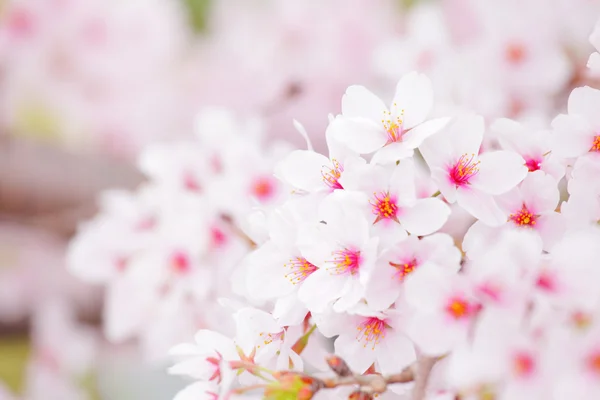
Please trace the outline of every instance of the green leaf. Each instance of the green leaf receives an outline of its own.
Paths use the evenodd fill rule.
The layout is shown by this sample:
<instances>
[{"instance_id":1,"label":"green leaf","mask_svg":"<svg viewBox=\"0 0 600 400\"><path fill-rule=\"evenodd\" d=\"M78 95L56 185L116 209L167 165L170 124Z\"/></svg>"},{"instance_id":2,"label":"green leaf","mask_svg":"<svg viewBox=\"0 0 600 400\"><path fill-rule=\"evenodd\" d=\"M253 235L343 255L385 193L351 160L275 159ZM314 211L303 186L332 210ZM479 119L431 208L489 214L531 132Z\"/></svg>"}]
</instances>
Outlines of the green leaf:
<instances>
[{"instance_id":1,"label":"green leaf","mask_svg":"<svg viewBox=\"0 0 600 400\"><path fill-rule=\"evenodd\" d=\"M188 17L191 25L194 30L198 33L204 32L207 26L207 22L211 3L211 0L183 0L188 12Z\"/></svg>"},{"instance_id":2,"label":"green leaf","mask_svg":"<svg viewBox=\"0 0 600 400\"><path fill-rule=\"evenodd\" d=\"M0 338L0 380L12 391L18 393L22 391L24 385L25 375L25 370L31 350L30 344L26 336L20 336L18 337L8 337Z\"/></svg>"}]
</instances>

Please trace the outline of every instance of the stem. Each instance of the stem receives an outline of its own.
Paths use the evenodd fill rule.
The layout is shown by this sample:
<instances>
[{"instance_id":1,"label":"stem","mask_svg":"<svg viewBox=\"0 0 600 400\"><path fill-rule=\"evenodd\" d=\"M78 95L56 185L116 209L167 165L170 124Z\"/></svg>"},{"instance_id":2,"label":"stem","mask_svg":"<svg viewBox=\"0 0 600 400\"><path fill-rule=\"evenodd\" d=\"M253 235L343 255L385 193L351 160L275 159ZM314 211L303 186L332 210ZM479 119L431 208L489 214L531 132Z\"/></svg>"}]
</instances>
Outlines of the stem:
<instances>
[{"instance_id":1,"label":"stem","mask_svg":"<svg viewBox=\"0 0 600 400\"><path fill-rule=\"evenodd\" d=\"M415 385L413 389L413 393L412 400L423 400L426 398L427 386L431 371L433 367L438 360L438 358L426 357L421 357L417 362L416 368L415 379Z\"/></svg>"},{"instance_id":2,"label":"stem","mask_svg":"<svg viewBox=\"0 0 600 400\"><path fill-rule=\"evenodd\" d=\"M399 373L387 376L387 377L378 374L366 375L354 375L343 377L339 377L324 379L322 380L323 388L333 388L350 385L359 385L363 391L371 393L384 393L387 389L387 385L398 383L406 383L414 380L414 366L409 366Z\"/></svg>"}]
</instances>

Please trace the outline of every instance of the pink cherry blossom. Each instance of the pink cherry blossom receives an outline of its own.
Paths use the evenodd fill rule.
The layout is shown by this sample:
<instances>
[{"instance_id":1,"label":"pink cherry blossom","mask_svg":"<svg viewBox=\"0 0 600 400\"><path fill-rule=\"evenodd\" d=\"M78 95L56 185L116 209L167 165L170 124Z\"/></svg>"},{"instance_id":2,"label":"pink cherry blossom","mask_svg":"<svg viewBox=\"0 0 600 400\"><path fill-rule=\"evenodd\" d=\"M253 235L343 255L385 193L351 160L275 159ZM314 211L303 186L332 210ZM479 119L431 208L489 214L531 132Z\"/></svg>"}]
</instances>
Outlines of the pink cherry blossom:
<instances>
[{"instance_id":1,"label":"pink cherry blossom","mask_svg":"<svg viewBox=\"0 0 600 400\"><path fill-rule=\"evenodd\" d=\"M489 225L497 225L503 222L503 216L493 196L505 193L516 186L526 175L528 170L522 157L516 153L509 151L495 151L479 154L484 132L483 118L475 116L460 116L448 128L426 141L420 149L431 170L432 176L445 198L450 202L457 202L474 216Z\"/></svg>"},{"instance_id":2,"label":"pink cherry blossom","mask_svg":"<svg viewBox=\"0 0 600 400\"><path fill-rule=\"evenodd\" d=\"M385 156L379 155L378 160L385 163L408 157L412 154L412 150L420 145L424 139L435 133L446 124L447 119L438 119L425 122L433 103L433 92L428 78L421 74L415 73L410 73L401 78L397 85L393 102L389 110L379 98L362 86L352 86L348 88L342 100L342 116L337 118L332 122L335 138L346 144L353 150L360 153L371 153L384 147L389 146L385 151Z\"/></svg>"}]
</instances>

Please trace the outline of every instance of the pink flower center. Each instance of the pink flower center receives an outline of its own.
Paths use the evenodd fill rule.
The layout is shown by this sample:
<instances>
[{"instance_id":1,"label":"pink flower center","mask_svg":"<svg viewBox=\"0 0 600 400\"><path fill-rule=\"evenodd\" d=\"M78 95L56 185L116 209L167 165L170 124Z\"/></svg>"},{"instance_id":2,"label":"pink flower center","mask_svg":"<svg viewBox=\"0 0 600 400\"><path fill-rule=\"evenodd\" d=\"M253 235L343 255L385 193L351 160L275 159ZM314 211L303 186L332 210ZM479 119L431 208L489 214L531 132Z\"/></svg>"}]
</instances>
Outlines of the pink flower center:
<instances>
[{"instance_id":1,"label":"pink flower center","mask_svg":"<svg viewBox=\"0 0 600 400\"><path fill-rule=\"evenodd\" d=\"M457 296L450 299L447 303L445 310L449 316L456 320L462 320L468 318L474 314L478 309L476 305L469 302L461 296Z\"/></svg>"},{"instance_id":2,"label":"pink flower center","mask_svg":"<svg viewBox=\"0 0 600 400\"><path fill-rule=\"evenodd\" d=\"M537 278L536 282L536 286L540 289L547 292L555 292L557 289L557 285L555 277L548 271L542 271Z\"/></svg>"},{"instance_id":3,"label":"pink flower center","mask_svg":"<svg viewBox=\"0 0 600 400\"><path fill-rule=\"evenodd\" d=\"M336 266L332 267L326 268L331 271L332 274L337 275L349 274L353 275L357 273L360 265L360 251L351 250L346 248L345 249L333 252L332 254L334 257L332 260L328 261Z\"/></svg>"},{"instance_id":4,"label":"pink flower center","mask_svg":"<svg viewBox=\"0 0 600 400\"><path fill-rule=\"evenodd\" d=\"M224 246L227 242L227 236L223 230L216 226L212 226L210 230L211 243L213 248L220 248Z\"/></svg>"},{"instance_id":5,"label":"pink flower center","mask_svg":"<svg viewBox=\"0 0 600 400\"><path fill-rule=\"evenodd\" d=\"M269 333L265 334L264 332L259 334L259 335L263 340L263 344L266 345L270 344L274 341L283 341L285 332L282 330L281 332L275 333ZM260 348L260 344L256 347Z\"/></svg>"},{"instance_id":6,"label":"pink flower center","mask_svg":"<svg viewBox=\"0 0 600 400\"><path fill-rule=\"evenodd\" d=\"M394 276L397 279L402 282L405 278L407 276L411 273L417 268L418 264L416 260L412 259L403 263L397 263L389 262L389 265L397 269L397 271Z\"/></svg>"},{"instance_id":7,"label":"pink flower center","mask_svg":"<svg viewBox=\"0 0 600 400\"><path fill-rule=\"evenodd\" d=\"M297 284L303 281L310 275L318 269L316 266L309 262L303 257L295 257L297 258L290 259L288 263L284 264L284 268L289 268L291 271L284 275L293 285Z\"/></svg>"},{"instance_id":8,"label":"pink flower center","mask_svg":"<svg viewBox=\"0 0 600 400\"><path fill-rule=\"evenodd\" d=\"M6 22L10 33L17 38L23 38L28 36L32 34L34 30L34 19L30 12L24 9L16 8L8 17Z\"/></svg>"},{"instance_id":9,"label":"pink flower center","mask_svg":"<svg viewBox=\"0 0 600 400\"><path fill-rule=\"evenodd\" d=\"M253 195L259 199L259 201L263 202L269 200L274 195L275 191L275 186L273 181L271 177L267 177L263 176L258 178L255 180L251 190Z\"/></svg>"},{"instance_id":10,"label":"pink flower center","mask_svg":"<svg viewBox=\"0 0 600 400\"><path fill-rule=\"evenodd\" d=\"M393 118L390 111L384 111L384 117L381 121L383 126L387 133L387 144L402 141L403 134L405 133L403 126L403 122L402 117L404 113L403 109L400 116Z\"/></svg>"},{"instance_id":11,"label":"pink flower center","mask_svg":"<svg viewBox=\"0 0 600 400\"><path fill-rule=\"evenodd\" d=\"M398 209L395 198L390 197L389 192L380 192L379 194L375 193L374 196L374 200L369 202L372 206L372 212L376 215L376 219L374 223L376 223L383 219L391 219L398 222L397 215Z\"/></svg>"},{"instance_id":12,"label":"pink flower center","mask_svg":"<svg viewBox=\"0 0 600 400\"><path fill-rule=\"evenodd\" d=\"M581 329L585 329L589 327L593 323L592 318L590 314L582 311L575 311L571 316L571 320L572 322L577 328Z\"/></svg>"},{"instance_id":13,"label":"pink flower center","mask_svg":"<svg viewBox=\"0 0 600 400\"><path fill-rule=\"evenodd\" d=\"M135 226L135 230L138 231L142 231L140 232L147 231L153 229L156 225L157 221L155 217L153 216L148 216L139 220L138 222Z\"/></svg>"},{"instance_id":14,"label":"pink flower center","mask_svg":"<svg viewBox=\"0 0 600 400\"><path fill-rule=\"evenodd\" d=\"M194 191L198 192L201 191L201 186L196 178L193 173L189 172L185 172L183 175L183 182L184 188L190 191Z\"/></svg>"},{"instance_id":15,"label":"pink flower center","mask_svg":"<svg viewBox=\"0 0 600 400\"><path fill-rule=\"evenodd\" d=\"M532 159L528 159L525 164L530 172L534 172L535 171L540 170L541 166L541 161L540 160L531 158Z\"/></svg>"},{"instance_id":16,"label":"pink flower center","mask_svg":"<svg viewBox=\"0 0 600 400\"><path fill-rule=\"evenodd\" d=\"M506 46L505 53L506 60L511 64L516 65L520 64L525 61L527 55L527 51L525 47L522 43L511 43Z\"/></svg>"},{"instance_id":17,"label":"pink flower center","mask_svg":"<svg viewBox=\"0 0 600 400\"><path fill-rule=\"evenodd\" d=\"M118 257L114 260L114 264L117 270L117 271L121 272L125 271L125 270L127 266L127 258L123 257Z\"/></svg>"},{"instance_id":18,"label":"pink flower center","mask_svg":"<svg viewBox=\"0 0 600 400\"><path fill-rule=\"evenodd\" d=\"M591 372L595 375L600 378L600 351L596 350L589 355L586 360L586 364L590 372Z\"/></svg>"},{"instance_id":19,"label":"pink flower center","mask_svg":"<svg viewBox=\"0 0 600 400\"><path fill-rule=\"evenodd\" d=\"M370 317L365 320L359 325L357 327L358 335L357 333L356 339L360 342L364 342L363 346L366 347L371 344L372 350L374 350L376 345L380 343L381 339L385 338L385 333L387 326L384 320L374 317Z\"/></svg>"},{"instance_id":20,"label":"pink flower center","mask_svg":"<svg viewBox=\"0 0 600 400\"><path fill-rule=\"evenodd\" d=\"M594 138L592 146L590 150L592 152L600 152L600 135L596 135Z\"/></svg>"},{"instance_id":21,"label":"pink flower center","mask_svg":"<svg viewBox=\"0 0 600 400\"><path fill-rule=\"evenodd\" d=\"M535 361L533 357L529 354L524 352L521 352L514 355L513 360L513 369L516 376L524 378L531 376L535 369Z\"/></svg>"},{"instance_id":22,"label":"pink flower center","mask_svg":"<svg viewBox=\"0 0 600 400\"><path fill-rule=\"evenodd\" d=\"M332 159L332 168L324 166L321 175L322 173L323 182L333 190L338 189L343 189L342 185L339 182L340 177L342 172L344 171L343 167L336 159Z\"/></svg>"},{"instance_id":23,"label":"pink flower center","mask_svg":"<svg viewBox=\"0 0 600 400\"><path fill-rule=\"evenodd\" d=\"M536 225L538 216L529 211L525 204L521 209L514 213L509 215L509 220L514 222L517 226L529 227L533 228Z\"/></svg>"},{"instance_id":24,"label":"pink flower center","mask_svg":"<svg viewBox=\"0 0 600 400\"><path fill-rule=\"evenodd\" d=\"M181 251L175 251L171 256L170 260L170 264L172 268L176 273L181 274L185 274L189 271L191 267L189 258L187 254Z\"/></svg>"},{"instance_id":25,"label":"pink flower center","mask_svg":"<svg viewBox=\"0 0 600 400\"><path fill-rule=\"evenodd\" d=\"M450 168L449 173L449 177L451 182L458 187L467 185L472 177L477 174L479 170L478 165L481 163L478 161L474 161L475 155L473 154L470 155L464 154L459 159L454 166Z\"/></svg>"}]
</instances>

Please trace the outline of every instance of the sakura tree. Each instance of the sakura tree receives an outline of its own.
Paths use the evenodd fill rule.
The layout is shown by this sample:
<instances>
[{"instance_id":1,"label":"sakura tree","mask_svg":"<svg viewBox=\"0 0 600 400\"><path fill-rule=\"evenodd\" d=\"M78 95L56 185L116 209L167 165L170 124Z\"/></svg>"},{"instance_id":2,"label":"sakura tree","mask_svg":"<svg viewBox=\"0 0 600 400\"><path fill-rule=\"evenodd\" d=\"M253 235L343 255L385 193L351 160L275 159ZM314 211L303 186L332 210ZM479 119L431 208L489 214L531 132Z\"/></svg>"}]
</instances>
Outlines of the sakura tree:
<instances>
[{"instance_id":1,"label":"sakura tree","mask_svg":"<svg viewBox=\"0 0 600 400\"><path fill-rule=\"evenodd\" d=\"M590 399L600 397L600 272L595 251L600 239L600 145L599 90L590 86L570 87L599 74L597 52L588 59L589 70L579 70L561 44L561 33L576 31L570 24L553 25L561 11L560 5L545 13L534 0L521 10L541 18L540 31L530 34L531 25L505 24L518 7L512 1L486 8L468 0L447 2L466 13L464 27L451 18L440 32L425 32L410 24L406 40L390 44L405 49L411 67L429 72L406 71L388 90L387 102L362 85L351 85L340 100L340 114L330 114L325 132L308 132L298 120L292 123L307 145L300 150L279 142L265 143L261 120L210 107L198 115L195 140L149 146L137 162L149 180L135 192L110 191L102 198L100 215L83 225L68 254L70 270L81 279L106 286L104 334L115 343L136 338L150 359L174 358L171 374L186 376L196 381L176 395L175 400L254 398L281 399L372 399L376 397L420 400L523 399ZM439 19L442 6L424 5L408 17ZM326 152L315 151L311 138L326 144ZM598 26L589 39L599 51ZM558 105L565 89L567 108Z\"/></svg>"}]
</instances>

